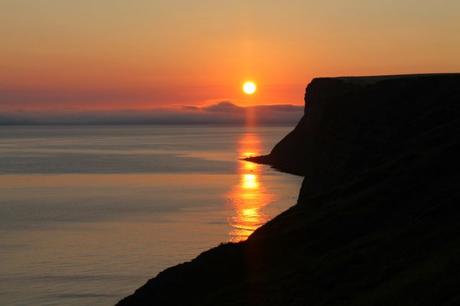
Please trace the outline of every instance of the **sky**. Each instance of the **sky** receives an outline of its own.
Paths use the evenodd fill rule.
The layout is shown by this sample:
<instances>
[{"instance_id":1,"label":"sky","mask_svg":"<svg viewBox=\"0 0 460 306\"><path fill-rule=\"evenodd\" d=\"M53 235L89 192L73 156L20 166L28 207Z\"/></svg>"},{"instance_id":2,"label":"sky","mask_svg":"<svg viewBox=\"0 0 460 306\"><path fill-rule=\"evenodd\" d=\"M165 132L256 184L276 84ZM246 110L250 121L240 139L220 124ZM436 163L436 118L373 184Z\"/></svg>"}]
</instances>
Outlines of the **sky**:
<instances>
[{"instance_id":1,"label":"sky","mask_svg":"<svg viewBox=\"0 0 460 306\"><path fill-rule=\"evenodd\" d=\"M190 106L204 107L226 101L242 106L281 104L302 105L305 87L313 77L322 76L363 75L460 71L460 0L383 0L277 1L144 0L0 0L0 34L2 42L0 49L0 115L15 112L53 113L94 111L101 112L138 111ZM241 90L242 82L250 79L258 83L258 92L252 96L244 95Z\"/></svg>"}]
</instances>

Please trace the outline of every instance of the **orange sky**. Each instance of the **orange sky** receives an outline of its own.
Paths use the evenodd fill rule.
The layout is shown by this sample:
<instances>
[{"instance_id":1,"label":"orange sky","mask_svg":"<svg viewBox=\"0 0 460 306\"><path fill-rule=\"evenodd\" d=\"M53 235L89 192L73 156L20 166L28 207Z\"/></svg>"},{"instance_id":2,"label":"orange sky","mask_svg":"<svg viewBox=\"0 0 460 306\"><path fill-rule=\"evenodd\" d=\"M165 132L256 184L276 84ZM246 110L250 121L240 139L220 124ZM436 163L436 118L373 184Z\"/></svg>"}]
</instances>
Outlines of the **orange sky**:
<instances>
[{"instance_id":1,"label":"orange sky","mask_svg":"<svg viewBox=\"0 0 460 306\"><path fill-rule=\"evenodd\" d=\"M224 100L230 100L241 105L285 103L302 104L305 85L315 76L409 73L428 72L460 72L460 0L403 0L309 1L305 0L275 1L252 1L106 0L1 0L0 10L2 46L0 50L0 110L37 109L114 109L147 108L176 105L199 105ZM248 78L257 81L259 89L254 97L245 97L241 91L241 83Z\"/></svg>"}]
</instances>

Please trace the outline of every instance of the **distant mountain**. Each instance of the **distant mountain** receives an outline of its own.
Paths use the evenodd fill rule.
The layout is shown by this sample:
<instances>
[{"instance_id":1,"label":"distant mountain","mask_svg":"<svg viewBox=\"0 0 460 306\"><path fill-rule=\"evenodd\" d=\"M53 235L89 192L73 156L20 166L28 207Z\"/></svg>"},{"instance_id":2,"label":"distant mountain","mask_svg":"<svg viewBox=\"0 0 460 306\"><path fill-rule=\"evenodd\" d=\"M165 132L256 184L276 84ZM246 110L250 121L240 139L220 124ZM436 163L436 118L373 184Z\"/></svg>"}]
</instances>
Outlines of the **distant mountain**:
<instances>
[{"instance_id":1,"label":"distant mountain","mask_svg":"<svg viewBox=\"0 0 460 306\"><path fill-rule=\"evenodd\" d=\"M295 129L276 146L269 155L249 159L271 165L281 170L305 176L297 204L260 228L246 242L225 244L205 252L192 261L165 270L118 304L122 306L133 305L319 305L402 305L460 305L460 299L460 173L460 74L420 75L365 78L321 78L313 80L307 87L305 114Z\"/></svg>"},{"instance_id":2,"label":"distant mountain","mask_svg":"<svg viewBox=\"0 0 460 306\"><path fill-rule=\"evenodd\" d=\"M301 117L303 113L303 107L294 105L262 105L242 107L234 104L228 101L223 101L218 103L205 106L190 106L137 110L97 111L86 111L68 110L52 112L41 112L21 111L5 113L0 116L0 125L35 125L58 124L84 125L91 124L191 124L195 125L204 124L215 124L238 125L254 124L261 125L294 125Z\"/></svg>"}]
</instances>

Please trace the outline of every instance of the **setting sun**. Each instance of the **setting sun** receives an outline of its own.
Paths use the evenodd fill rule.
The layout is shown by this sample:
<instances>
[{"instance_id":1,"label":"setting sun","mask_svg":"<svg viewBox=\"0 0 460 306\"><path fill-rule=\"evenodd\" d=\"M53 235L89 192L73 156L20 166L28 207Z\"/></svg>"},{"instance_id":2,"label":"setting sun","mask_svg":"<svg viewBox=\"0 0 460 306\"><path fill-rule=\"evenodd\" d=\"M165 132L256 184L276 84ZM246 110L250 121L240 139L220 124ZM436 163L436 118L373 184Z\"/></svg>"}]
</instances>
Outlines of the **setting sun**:
<instances>
[{"instance_id":1,"label":"setting sun","mask_svg":"<svg viewBox=\"0 0 460 306\"><path fill-rule=\"evenodd\" d=\"M248 81L243 84L243 90L245 94L251 95L255 93L257 89L257 87L255 83L251 81Z\"/></svg>"}]
</instances>

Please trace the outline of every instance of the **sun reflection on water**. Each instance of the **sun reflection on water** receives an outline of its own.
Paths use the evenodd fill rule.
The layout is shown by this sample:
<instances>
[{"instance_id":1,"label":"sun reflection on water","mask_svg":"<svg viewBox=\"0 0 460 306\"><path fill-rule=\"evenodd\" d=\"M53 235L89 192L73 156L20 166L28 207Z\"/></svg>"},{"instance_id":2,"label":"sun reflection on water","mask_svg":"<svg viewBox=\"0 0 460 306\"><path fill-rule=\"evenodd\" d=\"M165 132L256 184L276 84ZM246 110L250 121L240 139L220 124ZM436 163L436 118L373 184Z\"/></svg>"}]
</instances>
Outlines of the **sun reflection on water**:
<instances>
[{"instance_id":1,"label":"sun reflection on water","mask_svg":"<svg viewBox=\"0 0 460 306\"><path fill-rule=\"evenodd\" d=\"M245 161L240 161L238 170L239 180L238 184L234 187L230 193L231 204L234 210L234 215L228 220L231 227L229 235L229 240L233 242L241 241L246 239L261 225L268 221L269 217L262 209L272 201L272 195L266 191L260 177L260 166L256 164ZM245 133L238 142L238 154L242 158L258 155L262 153L260 149L260 140L259 136L253 133Z\"/></svg>"}]
</instances>

